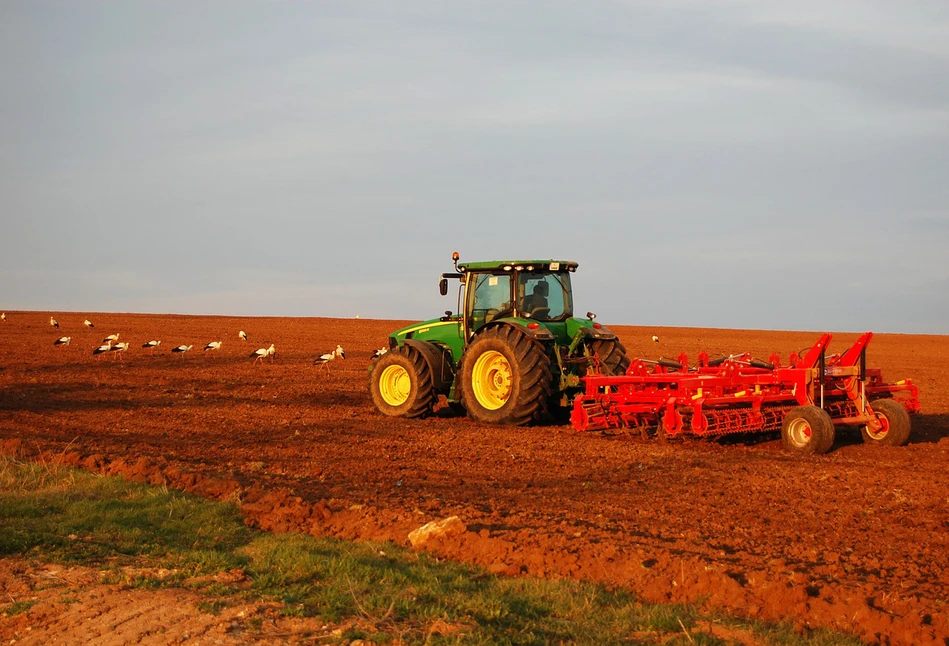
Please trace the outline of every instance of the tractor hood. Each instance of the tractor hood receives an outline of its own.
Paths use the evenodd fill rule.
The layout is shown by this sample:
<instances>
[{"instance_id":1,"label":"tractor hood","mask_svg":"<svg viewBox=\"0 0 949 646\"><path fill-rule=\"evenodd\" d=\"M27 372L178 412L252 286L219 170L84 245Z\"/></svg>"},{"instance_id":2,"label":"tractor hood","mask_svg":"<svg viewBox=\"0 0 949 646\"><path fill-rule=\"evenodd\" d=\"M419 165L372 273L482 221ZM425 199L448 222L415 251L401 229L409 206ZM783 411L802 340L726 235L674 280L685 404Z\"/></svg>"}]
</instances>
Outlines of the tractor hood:
<instances>
[{"instance_id":1,"label":"tractor hood","mask_svg":"<svg viewBox=\"0 0 949 646\"><path fill-rule=\"evenodd\" d=\"M425 337L430 336L432 332L444 327L446 331L454 331L461 323L461 315L452 315L454 316L437 318L411 324L391 333L389 338L394 338L401 342L402 340L415 338L416 336Z\"/></svg>"},{"instance_id":2,"label":"tractor hood","mask_svg":"<svg viewBox=\"0 0 949 646\"><path fill-rule=\"evenodd\" d=\"M454 315L429 320L409 325L389 334L389 345L391 349L401 345L407 340L415 339L437 344L450 349L455 361L459 360L464 348L464 335L462 325L462 316Z\"/></svg>"}]
</instances>

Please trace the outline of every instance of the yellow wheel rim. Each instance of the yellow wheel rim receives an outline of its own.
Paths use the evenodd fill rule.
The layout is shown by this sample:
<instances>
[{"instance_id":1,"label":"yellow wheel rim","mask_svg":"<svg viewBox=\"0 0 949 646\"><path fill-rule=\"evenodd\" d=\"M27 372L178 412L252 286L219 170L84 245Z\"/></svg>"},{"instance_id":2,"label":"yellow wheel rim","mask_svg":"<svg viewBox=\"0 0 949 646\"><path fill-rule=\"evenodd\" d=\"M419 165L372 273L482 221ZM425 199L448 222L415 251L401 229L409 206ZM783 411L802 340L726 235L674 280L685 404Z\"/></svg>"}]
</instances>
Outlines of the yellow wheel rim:
<instances>
[{"instance_id":1,"label":"yellow wheel rim","mask_svg":"<svg viewBox=\"0 0 949 646\"><path fill-rule=\"evenodd\" d=\"M407 401L411 390L411 379L406 369L399 365L390 365L383 369L379 379L379 387L380 393L384 401L389 405L395 407L402 405Z\"/></svg>"},{"instance_id":2,"label":"yellow wheel rim","mask_svg":"<svg viewBox=\"0 0 949 646\"><path fill-rule=\"evenodd\" d=\"M496 410L502 407L510 397L512 389L512 370L510 364L503 354L496 351L486 351L478 357L473 367L472 374L472 387L477 400L481 406L489 410Z\"/></svg>"}]
</instances>

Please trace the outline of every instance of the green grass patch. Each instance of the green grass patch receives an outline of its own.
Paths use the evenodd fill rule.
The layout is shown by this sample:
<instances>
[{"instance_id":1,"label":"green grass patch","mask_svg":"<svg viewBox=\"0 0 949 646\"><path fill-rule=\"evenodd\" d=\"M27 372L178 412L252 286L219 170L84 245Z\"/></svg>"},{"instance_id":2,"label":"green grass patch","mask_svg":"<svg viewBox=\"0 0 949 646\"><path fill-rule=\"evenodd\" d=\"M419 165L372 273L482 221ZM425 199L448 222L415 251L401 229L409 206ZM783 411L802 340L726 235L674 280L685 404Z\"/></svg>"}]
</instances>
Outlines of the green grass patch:
<instances>
[{"instance_id":1,"label":"green grass patch","mask_svg":"<svg viewBox=\"0 0 949 646\"><path fill-rule=\"evenodd\" d=\"M33 601L17 601L2 607L2 614L6 616L11 617L20 614L29 610L36 603Z\"/></svg>"},{"instance_id":2,"label":"green grass patch","mask_svg":"<svg viewBox=\"0 0 949 646\"><path fill-rule=\"evenodd\" d=\"M0 458L0 556L23 555L41 562L92 566L106 572L105 580L141 589L175 586L193 588L205 596L200 609L211 614L241 600L277 601L284 615L306 617L349 626L339 640L367 639L377 643L396 642L438 644L600 644L605 643L726 644L702 627L714 621L748 633L761 643L824 646L861 643L854 638L824 630L797 635L790 627L702 615L693 606L641 604L632 593L579 582L497 577L470 565L438 561L427 554L410 552L392 544L357 543L293 534L271 535L246 528L236 504L209 501L174 490L145 486L74 470ZM29 611L29 604L22 602L0 607L0 612L9 615Z\"/></svg>"}]
</instances>

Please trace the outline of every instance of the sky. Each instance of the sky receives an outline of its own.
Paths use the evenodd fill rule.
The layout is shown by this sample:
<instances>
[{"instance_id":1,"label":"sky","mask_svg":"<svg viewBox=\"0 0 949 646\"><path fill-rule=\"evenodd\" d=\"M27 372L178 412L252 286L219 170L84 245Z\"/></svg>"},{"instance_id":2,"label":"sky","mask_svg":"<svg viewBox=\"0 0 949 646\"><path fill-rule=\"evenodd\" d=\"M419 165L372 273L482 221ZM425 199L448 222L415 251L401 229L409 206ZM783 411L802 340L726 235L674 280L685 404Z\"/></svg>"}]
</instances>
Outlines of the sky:
<instances>
[{"instance_id":1,"label":"sky","mask_svg":"<svg viewBox=\"0 0 949 646\"><path fill-rule=\"evenodd\" d=\"M311 2L181 1L128 2L0 0L0 309L425 319L457 307L455 296L439 297L436 281L456 249L464 260L555 258L579 262L573 286L576 312L595 311L603 324L949 334L949 4L935 0L798 0L794 3L734 0L368 1Z\"/></svg>"}]
</instances>

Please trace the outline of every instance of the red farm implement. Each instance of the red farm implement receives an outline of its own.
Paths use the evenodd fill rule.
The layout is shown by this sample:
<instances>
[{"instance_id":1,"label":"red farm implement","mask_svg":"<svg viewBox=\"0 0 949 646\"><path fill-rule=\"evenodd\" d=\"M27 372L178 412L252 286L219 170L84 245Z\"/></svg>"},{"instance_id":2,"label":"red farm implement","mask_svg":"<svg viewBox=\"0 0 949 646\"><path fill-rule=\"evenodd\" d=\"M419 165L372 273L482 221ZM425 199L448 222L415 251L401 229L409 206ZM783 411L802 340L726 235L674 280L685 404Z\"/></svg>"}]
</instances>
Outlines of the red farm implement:
<instances>
[{"instance_id":1,"label":"red farm implement","mask_svg":"<svg viewBox=\"0 0 949 646\"><path fill-rule=\"evenodd\" d=\"M780 432L788 449L811 453L825 453L833 446L836 426L860 426L864 442L885 445L906 445L911 429L910 415L919 412L918 388L908 379L891 384L884 383L880 370L866 367L866 350L873 334L867 331L844 353L828 355L826 351L832 335L825 334L802 356L792 352L788 366L782 366L776 353L765 362L746 353L710 359L707 353L700 353L696 366L689 366L687 356L679 354L677 361L634 359L623 376L605 376L595 369L583 379L585 391L575 398L570 420L578 431L624 428L639 429L645 436L654 433L671 437L688 434L705 437L736 433Z\"/></svg>"}]
</instances>

